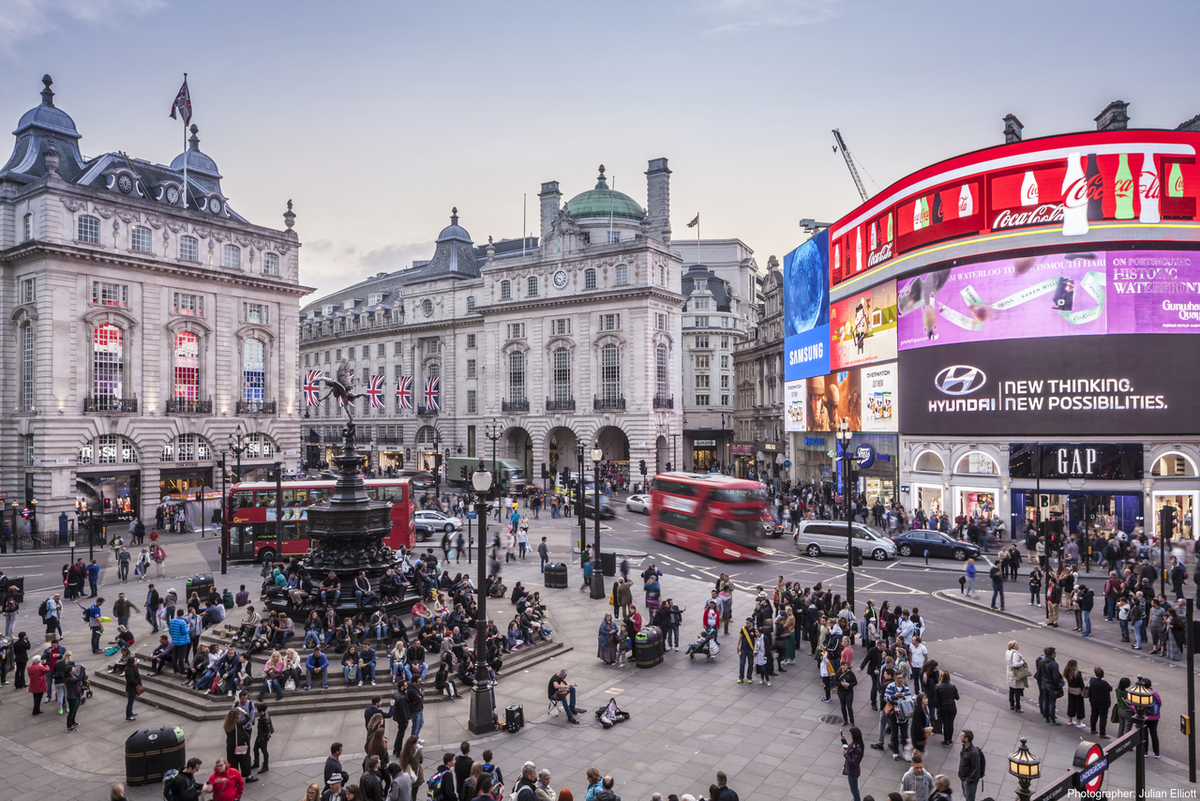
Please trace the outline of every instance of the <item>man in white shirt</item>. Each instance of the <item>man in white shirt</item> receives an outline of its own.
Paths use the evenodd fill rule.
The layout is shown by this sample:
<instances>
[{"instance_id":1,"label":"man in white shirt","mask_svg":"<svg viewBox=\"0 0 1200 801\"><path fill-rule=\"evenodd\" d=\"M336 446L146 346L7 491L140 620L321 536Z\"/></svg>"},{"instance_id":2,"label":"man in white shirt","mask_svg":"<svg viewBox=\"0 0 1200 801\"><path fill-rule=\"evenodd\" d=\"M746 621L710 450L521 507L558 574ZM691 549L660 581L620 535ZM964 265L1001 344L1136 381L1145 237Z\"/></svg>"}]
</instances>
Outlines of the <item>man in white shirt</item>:
<instances>
[{"instance_id":1,"label":"man in white shirt","mask_svg":"<svg viewBox=\"0 0 1200 801\"><path fill-rule=\"evenodd\" d=\"M926 661L928 653L927 647L923 644L919 635L912 637L912 642L910 650L910 661L913 671L914 694L920 694L922 691L922 671Z\"/></svg>"}]
</instances>

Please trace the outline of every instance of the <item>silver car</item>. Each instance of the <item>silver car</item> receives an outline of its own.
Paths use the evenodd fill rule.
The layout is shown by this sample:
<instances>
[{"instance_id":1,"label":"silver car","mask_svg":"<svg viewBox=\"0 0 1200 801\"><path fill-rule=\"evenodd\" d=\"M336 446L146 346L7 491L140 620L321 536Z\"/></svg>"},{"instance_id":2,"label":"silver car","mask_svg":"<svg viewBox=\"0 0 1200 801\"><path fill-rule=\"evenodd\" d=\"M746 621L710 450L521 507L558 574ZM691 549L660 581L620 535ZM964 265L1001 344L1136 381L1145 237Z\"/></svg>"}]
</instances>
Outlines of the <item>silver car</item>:
<instances>
[{"instance_id":1,"label":"silver car","mask_svg":"<svg viewBox=\"0 0 1200 801\"><path fill-rule=\"evenodd\" d=\"M800 523L799 529L793 538L797 550L811 557L816 557L826 554L847 554L847 523L843 521L817 520L805 520ZM895 544L889 539L860 524L855 523L852 528L855 546L860 549L863 558L884 561L895 558L897 550Z\"/></svg>"},{"instance_id":2,"label":"silver car","mask_svg":"<svg viewBox=\"0 0 1200 801\"><path fill-rule=\"evenodd\" d=\"M633 494L628 497L626 503L627 510L631 512L636 512L648 515L651 507L651 496L647 494Z\"/></svg>"},{"instance_id":3,"label":"silver car","mask_svg":"<svg viewBox=\"0 0 1200 801\"><path fill-rule=\"evenodd\" d=\"M433 510L420 510L414 513L415 522L427 524L431 529L449 532L454 532L461 527L461 522L456 518L450 517Z\"/></svg>"}]
</instances>

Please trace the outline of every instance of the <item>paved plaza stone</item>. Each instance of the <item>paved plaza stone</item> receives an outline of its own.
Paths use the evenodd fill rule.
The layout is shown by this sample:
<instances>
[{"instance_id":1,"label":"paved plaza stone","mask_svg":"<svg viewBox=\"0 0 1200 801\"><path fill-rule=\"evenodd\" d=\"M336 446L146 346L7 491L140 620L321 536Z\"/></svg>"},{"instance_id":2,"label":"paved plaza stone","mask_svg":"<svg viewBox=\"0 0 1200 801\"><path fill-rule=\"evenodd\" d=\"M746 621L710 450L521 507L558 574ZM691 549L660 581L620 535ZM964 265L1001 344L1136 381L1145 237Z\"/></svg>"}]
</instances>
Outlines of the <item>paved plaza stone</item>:
<instances>
[{"instance_id":1,"label":"paved plaza stone","mask_svg":"<svg viewBox=\"0 0 1200 801\"><path fill-rule=\"evenodd\" d=\"M504 673L496 692L498 705L523 704L527 726L517 734L500 732L476 738L467 731L468 701L429 705L424 729L426 770L466 738L476 759L488 747L511 783L525 759L551 770L555 788L567 787L581 799L589 765L616 777L616 790L625 800L648 799L652 792L703 795L721 769L742 799L849 799L842 768L838 721L825 722L837 705L823 703L816 666L800 647L797 661L769 687L736 683L736 633L721 636L722 650L712 664L671 650L661 665L648 669L607 667L596 658L596 633L606 606L581 590L579 568L570 563L569 544L579 531L566 521L544 518L531 526L531 539L548 536L553 561L568 561L570 582L567 590L544 590L536 556L505 568L505 579L543 592L558 639L566 640L574 650L525 672ZM180 725L186 731L188 756L200 756L207 771L226 748L219 721L192 723L139 703L137 723L123 720L124 697L98 690L79 712L80 731L70 735L53 705L41 718L31 718L31 696L7 686L0 693L0 774L7 799L104 799L110 783L124 779L124 740L136 729ZM998 664L993 686L954 677L962 695L957 725L972 729L988 758L988 772L978 797L1013 798L1017 782L1006 773L1006 757L1023 735L1043 762L1043 787L1066 771L1083 730L1043 726L1037 716L1009 714L1001 686L1003 650L1013 633L939 632L937 606L927 607L931 654L951 671L974 660ZM361 711L278 716L269 773L247 788L245 799L299 801L307 785L318 779L331 741L345 743L344 764L356 782L365 740ZM711 585L706 581L666 575L662 594L687 607L681 640L684 647L699 630L698 616ZM862 764L861 791L880 799L896 789L908 764L892 762L890 752L868 749ZM578 704L588 710L577 727L548 711L545 690L551 672L568 667L570 680L578 685ZM1164 742L1165 759L1148 761L1147 771L1152 789L1191 791L1181 750ZM205 572L215 544L205 541L173 543L170 565L184 575ZM64 619L67 645L92 672L102 670L108 658L91 656L81 617L70 607ZM930 772L950 775L958 799L957 749L930 743L925 759ZM258 586L258 567L239 565L217 579L217 587ZM877 716L870 711L867 687L856 693L857 717L868 743L875 740ZM631 720L603 730L592 712L613 697ZM1133 757L1115 763L1105 786L1116 789L1133 787ZM1027 654L1052 635L1031 618L1027 631L1016 634ZM489 616L502 628L515 610L508 600L489 599ZM127 788L129 799L161 799L161 785ZM39 640L31 597L18 627ZM111 601L119 590L114 570L106 570L101 594ZM741 587L733 605L735 620L750 607L752 595ZM146 583L134 581L123 588L140 606ZM145 619L134 617L133 630L142 643L150 631ZM1163 735L1175 728L1176 703L1164 716ZM1110 643L1081 641L1080 647L1113 651ZM155 583L181 588L178 575ZM877 603L889 596L885 588L872 590ZM1163 677L1164 688L1175 694L1174 678ZM464 561L450 571L475 569ZM1169 672L1155 666L1155 678ZM1057 632L1060 652L1067 647Z\"/></svg>"}]
</instances>

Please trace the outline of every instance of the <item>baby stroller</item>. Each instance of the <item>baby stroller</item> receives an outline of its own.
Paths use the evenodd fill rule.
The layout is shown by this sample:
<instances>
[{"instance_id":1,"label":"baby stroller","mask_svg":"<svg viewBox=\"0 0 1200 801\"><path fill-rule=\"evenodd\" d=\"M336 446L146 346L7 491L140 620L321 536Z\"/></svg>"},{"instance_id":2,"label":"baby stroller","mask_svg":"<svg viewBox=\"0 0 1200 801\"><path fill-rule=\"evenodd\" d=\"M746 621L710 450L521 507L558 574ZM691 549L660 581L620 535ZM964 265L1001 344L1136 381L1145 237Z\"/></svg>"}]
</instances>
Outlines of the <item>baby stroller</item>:
<instances>
[{"instance_id":1,"label":"baby stroller","mask_svg":"<svg viewBox=\"0 0 1200 801\"><path fill-rule=\"evenodd\" d=\"M617 723L629 720L630 715L622 711L617 707L615 699L610 699L606 706L596 710L595 714L604 729L610 728Z\"/></svg>"},{"instance_id":2,"label":"baby stroller","mask_svg":"<svg viewBox=\"0 0 1200 801\"><path fill-rule=\"evenodd\" d=\"M706 657L706 661L711 661L714 656L719 652L719 645L715 639L717 632L716 628L707 628L687 647L686 652L690 659L694 661L694 656L698 653L703 653Z\"/></svg>"}]
</instances>

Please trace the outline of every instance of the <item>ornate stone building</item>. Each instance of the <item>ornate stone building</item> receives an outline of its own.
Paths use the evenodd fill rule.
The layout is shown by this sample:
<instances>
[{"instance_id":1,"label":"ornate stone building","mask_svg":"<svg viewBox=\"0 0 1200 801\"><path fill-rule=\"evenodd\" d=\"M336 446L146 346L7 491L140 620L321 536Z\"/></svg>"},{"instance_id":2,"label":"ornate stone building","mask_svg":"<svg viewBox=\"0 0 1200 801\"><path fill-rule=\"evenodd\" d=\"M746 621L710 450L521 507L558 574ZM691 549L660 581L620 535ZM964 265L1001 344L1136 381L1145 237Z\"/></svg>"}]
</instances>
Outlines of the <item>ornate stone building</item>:
<instances>
[{"instance_id":1,"label":"ornate stone building","mask_svg":"<svg viewBox=\"0 0 1200 801\"><path fill-rule=\"evenodd\" d=\"M357 389L374 395L360 401L360 436L369 438L372 469L432 469L435 448L454 458L492 454L488 434L496 434L497 457L517 460L536 484L543 464L552 472L576 466L576 444L601 447L607 461L631 466L636 481L639 460L646 460L649 473L665 467L682 427L681 257L670 245L669 175L666 159L653 159L647 171L647 208L609 187L602 166L595 186L564 203L557 181L543 183L540 194L540 236L475 245L455 211L437 240L433 257L400 271L384 273L306 305L301 312L301 374L320 369L330 373L345 358L358 379ZM304 410L305 460L324 461L336 427L336 410L327 404ZM405 409L396 391L405 383L412 388Z\"/></svg>"},{"instance_id":2,"label":"ornate stone building","mask_svg":"<svg viewBox=\"0 0 1200 801\"><path fill-rule=\"evenodd\" d=\"M736 389L734 419L733 465L737 475L744 476L753 468L761 479L789 479L792 473L783 463L792 460L784 433L783 326L783 276L776 259L773 255L768 261L768 272L762 283L762 302L758 318L745 342L736 347L733 357Z\"/></svg>"},{"instance_id":3,"label":"ornate stone building","mask_svg":"<svg viewBox=\"0 0 1200 801\"><path fill-rule=\"evenodd\" d=\"M221 482L214 462L238 428L247 436L242 471L248 474L281 459L287 468L298 468L297 316L300 297L310 290L298 284L298 242L289 203L283 231L252 224L230 208L215 161L201 151L195 125L188 149L166 166L113 151L89 159L81 155L75 122L56 105L47 75L41 103L20 118L13 153L0 172L0 303L3 315L4 404L10 411L0 422L0 487L12 503L38 502L39 528L57 530L58 514L79 511L112 519L136 513L151 516L161 497Z\"/></svg>"}]
</instances>

